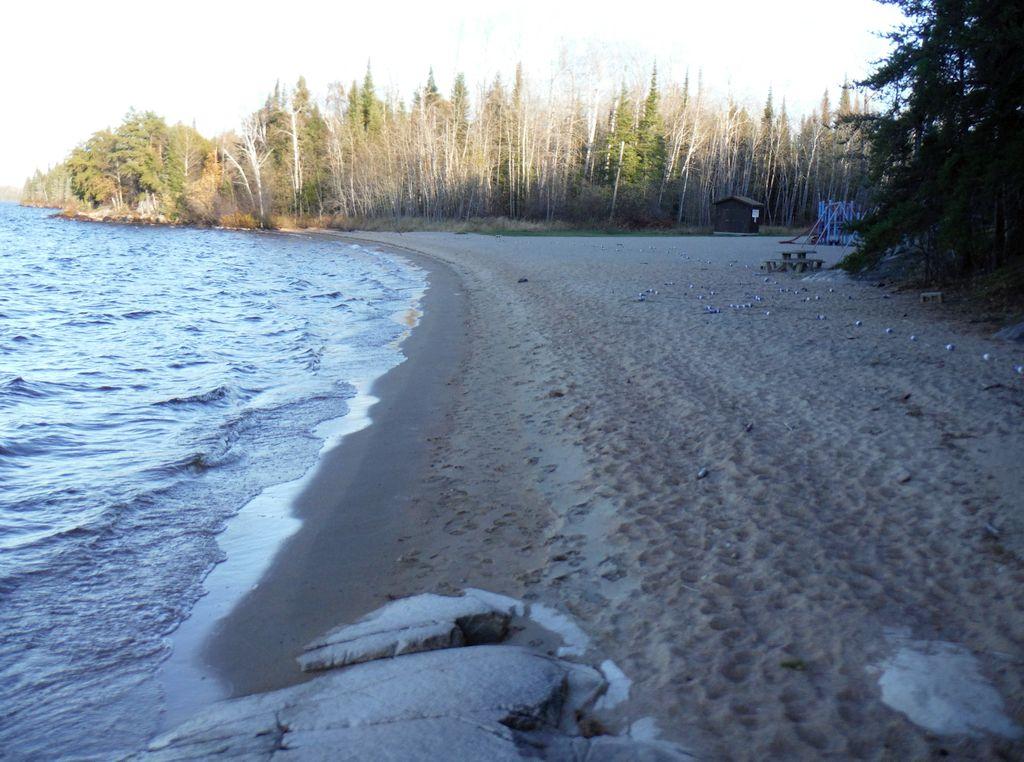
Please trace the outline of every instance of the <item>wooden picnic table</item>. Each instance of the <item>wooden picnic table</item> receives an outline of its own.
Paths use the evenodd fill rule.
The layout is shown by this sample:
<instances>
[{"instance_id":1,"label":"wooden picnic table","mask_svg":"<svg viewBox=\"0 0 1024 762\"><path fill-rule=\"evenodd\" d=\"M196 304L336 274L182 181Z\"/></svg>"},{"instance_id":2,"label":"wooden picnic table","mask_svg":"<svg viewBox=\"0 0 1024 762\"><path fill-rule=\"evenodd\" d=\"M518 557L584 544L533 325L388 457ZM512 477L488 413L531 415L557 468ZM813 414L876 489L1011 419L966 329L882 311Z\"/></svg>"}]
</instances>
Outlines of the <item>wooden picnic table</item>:
<instances>
[{"instance_id":1,"label":"wooden picnic table","mask_svg":"<svg viewBox=\"0 0 1024 762\"><path fill-rule=\"evenodd\" d=\"M770 272L783 272L792 271L801 273L807 270L820 270L825 260L816 258L810 259L806 258L806 254L815 252L783 252L781 260L765 260L761 266L761 269ZM797 253L798 259L794 262L788 254Z\"/></svg>"}]
</instances>

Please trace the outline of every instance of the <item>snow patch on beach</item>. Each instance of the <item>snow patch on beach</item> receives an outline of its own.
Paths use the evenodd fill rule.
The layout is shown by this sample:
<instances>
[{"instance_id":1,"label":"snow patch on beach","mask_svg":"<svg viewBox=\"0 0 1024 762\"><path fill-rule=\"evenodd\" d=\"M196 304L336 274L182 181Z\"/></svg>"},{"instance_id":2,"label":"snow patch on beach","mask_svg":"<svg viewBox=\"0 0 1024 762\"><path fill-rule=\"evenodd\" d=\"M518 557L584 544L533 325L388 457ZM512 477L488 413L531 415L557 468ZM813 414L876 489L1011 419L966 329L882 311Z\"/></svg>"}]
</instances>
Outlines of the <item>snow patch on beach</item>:
<instances>
[{"instance_id":1,"label":"snow patch on beach","mask_svg":"<svg viewBox=\"0 0 1024 762\"><path fill-rule=\"evenodd\" d=\"M646 741L656 741L660 739L660 730L655 719L651 717L644 717L632 723L629 730L628 735L635 740Z\"/></svg>"},{"instance_id":2,"label":"snow patch on beach","mask_svg":"<svg viewBox=\"0 0 1024 762\"><path fill-rule=\"evenodd\" d=\"M528 617L542 627L560 636L564 644L557 651L557 656L579 656L585 653L590 641L589 637L571 618L544 604L534 603L529 606Z\"/></svg>"},{"instance_id":3,"label":"snow patch on beach","mask_svg":"<svg viewBox=\"0 0 1024 762\"><path fill-rule=\"evenodd\" d=\"M803 281L818 282L841 283L845 284L853 282L853 279L847 271L836 269L829 269L807 275L802 278Z\"/></svg>"},{"instance_id":4,"label":"snow patch on beach","mask_svg":"<svg viewBox=\"0 0 1024 762\"><path fill-rule=\"evenodd\" d=\"M514 616L524 616L526 612L526 607L523 602L515 598L476 588L466 588L464 592L468 595L491 606L496 609L510 610Z\"/></svg>"},{"instance_id":5,"label":"snow patch on beach","mask_svg":"<svg viewBox=\"0 0 1024 762\"><path fill-rule=\"evenodd\" d=\"M596 709L610 709L620 704L628 699L632 681L612 660L605 660L600 666L600 670L608 685L606 692L598 701L596 705Z\"/></svg>"},{"instance_id":6,"label":"snow patch on beach","mask_svg":"<svg viewBox=\"0 0 1024 762\"><path fill-rule=\"evenodd\" d=\"M990 733L1013 739L1022 737L1024 731L1006 715L1002 698L996 689L981 675L977 660L969 651L955 644L942 641L914 640L902 635L890 634L890 638L897 650L877 666L881 671L878 681L881 689L883 703L907 716L910 721L933 732L946 735L960 734L974 736Z\"/></svg>"}]
</instances>

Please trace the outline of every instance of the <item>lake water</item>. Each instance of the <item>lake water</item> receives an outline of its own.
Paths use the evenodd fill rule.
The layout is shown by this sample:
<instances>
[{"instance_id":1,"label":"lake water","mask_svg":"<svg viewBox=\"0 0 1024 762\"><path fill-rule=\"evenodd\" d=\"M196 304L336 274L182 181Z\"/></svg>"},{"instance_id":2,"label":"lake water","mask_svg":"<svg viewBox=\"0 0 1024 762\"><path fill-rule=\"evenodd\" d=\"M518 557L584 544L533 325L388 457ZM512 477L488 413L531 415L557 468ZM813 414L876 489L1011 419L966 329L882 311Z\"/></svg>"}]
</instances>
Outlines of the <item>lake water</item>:
<instances>
[{"instance_id":1,"label":"lake water","mask_svg":"<svg viewBox=\"0 0 1024 762\"><path fill-rule=\"evenodd\" d=\"M0 203L0 748L4 757L106 756L136 747L157 729L167 696L156 674L171 652L171 637L200 599L207 573L225 556L217 535L247 502L284 500L279 485L298 479L314 465L324 444L325 422L344 417L357 390L403 359L396 344L408 329L396 317L416 307L425 286L425 273L390 254L324 238L203 230L102 225L51 219L47 212Z\"/></svg>"}]
</instances>

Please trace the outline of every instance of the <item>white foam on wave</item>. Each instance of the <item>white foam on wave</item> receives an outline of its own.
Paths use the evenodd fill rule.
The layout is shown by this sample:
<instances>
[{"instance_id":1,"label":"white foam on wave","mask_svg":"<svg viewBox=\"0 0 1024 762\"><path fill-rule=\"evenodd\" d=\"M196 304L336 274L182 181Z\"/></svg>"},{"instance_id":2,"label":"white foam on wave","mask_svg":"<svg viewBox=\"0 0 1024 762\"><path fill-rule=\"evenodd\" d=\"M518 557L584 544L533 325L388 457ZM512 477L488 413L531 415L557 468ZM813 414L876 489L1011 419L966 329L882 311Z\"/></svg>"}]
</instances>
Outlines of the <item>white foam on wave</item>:
<instances>
[{"instance_id":1,"label":"white foam on wave","mask_svg":"<svg viewBox=\"0 0 1024 762\"><path fill-rule=\"evenodd\" d=\"M371 409L380 400L369 392L377 379L405 358L398 352L396 361L377 367L363 378L350 381L356 393L347 402L345 415L319 423L312 432L322 442L317 457L300 478L267 487L242 507L229 521L217 540L225 560L213 568L204 581L205 594L174 633L172 654L160 669L160 681L165 690L166 702L162 723L165 728L182 721L204 706L228 696L228 688L212 678L201 657L201 649L218 623L251 591L255 589L285 541L298 531L303 522L293 515L294 502L315 477L326 453L339 446L345 438L372 424ZM406 329L389 346L395 350L419 322L421 301L426 289L425 281L420 287L408 290L409 306L391 317ZM258 401L265 405L275 404L276 400L267 395ZM352 246L356 249L379 258L382 253ZM403 265L413 272L420 272L418 268L403 260ZM401 320L398 316L415 314L415 320Z\"/></svg>"},{"instance_id":2,"label":"white foam on wave","mask_svg":"<svg viewBox=\"0 0 1024 762\"><path fill-rule=\"evenodd\" d=\"M214 567L204 581L205 593L173 635L173 652L161 668L161 680L167 696L165 726L179 722L194 714L197 708L227 697L228 691L211 678L200 657L201 648L217 622L227 615L258 583L271 564L279 549L301 526L302 522L292 514L294 502L315 476L323 456L348 436L369 426L371 422L370 410L380 400L368 392L373 378L356 382L356 395L347 401L348 410L344 416L322 422L313 431L323 442L316 460L300 478L267 487L240 509L216 540L226 560Z\"/></svg>"}]
</instances>

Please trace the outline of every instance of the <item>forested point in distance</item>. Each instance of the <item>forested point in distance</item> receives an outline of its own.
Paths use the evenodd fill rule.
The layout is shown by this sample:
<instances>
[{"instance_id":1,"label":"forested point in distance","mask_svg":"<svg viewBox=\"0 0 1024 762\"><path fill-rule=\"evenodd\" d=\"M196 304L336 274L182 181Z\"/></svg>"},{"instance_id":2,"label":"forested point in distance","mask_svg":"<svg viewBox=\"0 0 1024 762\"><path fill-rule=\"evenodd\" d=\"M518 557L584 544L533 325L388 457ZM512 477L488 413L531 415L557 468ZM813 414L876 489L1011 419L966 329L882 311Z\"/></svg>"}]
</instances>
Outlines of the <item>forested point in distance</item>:
<instances>
[{"instance_id":1,"label":"forested point in distance","mask_svg":"<svg viewBox=\"0 0 1024 762\"><path fill-rule=\"evenodd\" d=\"M368 66L361 82L332 86L322 103L314 99L302 78L291 89L279 86L236 130L210 139L184 124L169 125L155 113L131 111L117 128L96 132L59 165L26 181L23 202L56 207L102 208L126 218L234 227L357 226L381 219L430 223L500 217L507 224L689 228L709 227L714 199L736 193L764 201L764 224L788 227L810 224L822 199L852 200L869 211L859 228L864 244L849 266L867 266L893 248L913 253L930 277L962 276L1020 262L1024 244L1024 16L1024 3L977 0L880 0L900 7L907 21L889 35L893 51L858 88L844 82L834 104L827 90L814 111L794 119L770 91L756 109L710 93L700 80L663 84L654 69L645 82L602 92L595 70L567 64L548 83L531 84L518 66L510 84L497 77L472 93L460 73L447 95L438 90L432 71L408 104L393 93L379 94Z\"/></svg>"},{"instance_id":2,"label":"forested point in distance","mask_svg":"<svg viewBox=\"0 0 1024 762\"><path fill-rule=\"evenodd\" d=\"M235 131L209 140L185 124L168 125L153 113L130 112L118 128L96 132L58 167L29 179L24 195L27 202L61 206L78 202L188 223L276 226L281 219L407 217L440 220L486 217L579 223L613 222L626 226L710 224L712 197L737 191L766 200L767 224L790 225L804 222L815 210L819 196L857 198L864 194L867 157L863 142L842 119L867 112L867 103L845 84L834 107L825 93L819 109L795 122L770 94L755 112L728 99L714 99L698 81L661 86L654 71L644 85L601 96L582 72L564 71L544 88L532 87L519 68L508 87L499 77L473 95L460 74L447 96L439 92L431 72L408 104L394 95L379 96L368 68L361 83L333 87L323 103L315 101L302 79L291 89L279 87Z\"/></svg>"}]
</instances>

